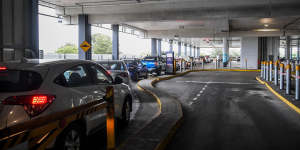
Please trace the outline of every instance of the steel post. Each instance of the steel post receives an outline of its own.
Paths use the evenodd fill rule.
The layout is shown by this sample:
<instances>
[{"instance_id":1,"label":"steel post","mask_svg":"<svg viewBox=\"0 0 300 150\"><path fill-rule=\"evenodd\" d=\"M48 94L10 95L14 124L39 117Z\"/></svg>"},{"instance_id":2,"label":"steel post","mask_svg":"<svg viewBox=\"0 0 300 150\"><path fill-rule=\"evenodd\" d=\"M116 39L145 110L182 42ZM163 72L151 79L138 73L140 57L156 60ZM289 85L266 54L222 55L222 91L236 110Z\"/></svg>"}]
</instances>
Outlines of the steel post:
<instances>
[{"instance_id":1,"label":"steel post","mask_svg":"<svg viewBox=\"0 0 300 150\"><path fill-rule=\"evenodd\" d=\"M265 62L261 61L261 78L263 78L264 74L264 67L263 63Z\"/></svg>"},{"instance_id":2,"label":"steel post","mask_svg":"<svg viewBox=\"0 0 300 150\"><path fill-rule=\"evenodd\" d=\"M286 94L290 94L290 89L291 75L291 66L292 65L288 64L286 66Z\"/></svg>"},{"instance_id":3,"label":"steel post","mask_svg":"<svg viewBox=\"0 0 300 150\"><path fill-rule=\"evenodd\" d=\"M280 90L283 90L284 86L284 65L282 62L280 65Z\"/></svg>"},{"instance_id":4,"label":"steel post","mask_svg":"<svg viewBox=\"0 0 300 150\"><path fill-rule=\"evenodd\" d=\"M270 62L266 61L266 79L264 80L268 81L269 79L269 63Z\"/></svg>"},{"instance_id":5,"label":"steel post","mask_svg":"<svg viewBox=\"0 0 300 150\"><path fill-rule=\"evenodd\" d=\"M269 81L272 82L273 78L273 61L270 61L269 64Z\"/></svg>"},{"instance_id":6,"label":"steel post","mask_svg":"<svg viewBox=\"0 0 300 150\"><path fill-rule=\"evenodd\" d=\"M278 61L276 61L274 65L274 80L276 87L278 84Z\"/></svg>"},{"instance_id":7,"label":"steel post","mask_svg":"<svg viewBox=\"0 0 300 150\"><path fill-rule=\"evenodd\" d=\"M295 82L296 82L295 85L295 99L298 100L299 100L299 91L300 93L299 88L299 83L300 79L299 81L300 70L300 66L298 65L296 65L296 75L295 79L296 77Z\"/></svg>"}]
</instances>

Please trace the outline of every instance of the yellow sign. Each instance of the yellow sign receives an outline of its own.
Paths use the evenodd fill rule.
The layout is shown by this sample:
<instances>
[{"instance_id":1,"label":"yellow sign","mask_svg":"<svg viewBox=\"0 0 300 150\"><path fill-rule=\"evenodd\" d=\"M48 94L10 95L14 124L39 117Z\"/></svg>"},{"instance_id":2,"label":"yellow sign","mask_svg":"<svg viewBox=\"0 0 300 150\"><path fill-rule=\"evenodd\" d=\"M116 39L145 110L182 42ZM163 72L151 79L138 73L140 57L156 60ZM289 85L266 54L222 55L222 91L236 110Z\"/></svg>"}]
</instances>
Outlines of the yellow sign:
<instances>
[{"instance_id":1,"label":"yellow sign","mask_svg":"<svg viewBox=\"0 0 300 150\"><path fill-rule=\"evenodd\" d=\"M91 45L86 41L83 41L80 45L81 49L85 52L86 52L90 49Z\"/></svg>"}]
</instances>

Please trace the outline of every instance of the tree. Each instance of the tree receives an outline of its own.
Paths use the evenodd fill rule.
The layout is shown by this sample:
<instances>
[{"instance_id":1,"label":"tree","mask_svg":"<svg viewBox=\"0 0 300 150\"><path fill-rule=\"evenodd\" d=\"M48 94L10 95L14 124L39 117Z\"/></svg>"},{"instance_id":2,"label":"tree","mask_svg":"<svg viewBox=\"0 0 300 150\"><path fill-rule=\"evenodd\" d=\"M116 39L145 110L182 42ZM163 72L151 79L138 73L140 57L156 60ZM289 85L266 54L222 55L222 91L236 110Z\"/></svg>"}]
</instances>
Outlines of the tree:
<instances>
[{"instance_id":1,"label":"tree","mask_svg":"<svg viewBox=\"0 0 300 150\"><path fill-rule=\"evenodd\" d=\"M92 49L95 54L112 54L112 45L111 38L109 36L98 33L97 34L93 34L92 37Z\"/></svg>"},{"instance_id":2,"label":"tree","mask_svg":"<svg viewBox=\"0 0 300 150\"><path fill-rule=\"evenodd\" d=\"M222 49L220 48L213 48L212 55L214 57L223 55L222 54Z\"/></svg>"},{"instance_id":3,"label":"tree","mask_svg":"<svg viewBox=\"0 0 300 150\"><path fill-rule=\"evenodd\" d=\"M70 43L66 43L66 44L59 48L58 49L56 52L56 53L63 54L77 54L78 53L78 49L75 45Z\"/></svg>"}]
</instances>

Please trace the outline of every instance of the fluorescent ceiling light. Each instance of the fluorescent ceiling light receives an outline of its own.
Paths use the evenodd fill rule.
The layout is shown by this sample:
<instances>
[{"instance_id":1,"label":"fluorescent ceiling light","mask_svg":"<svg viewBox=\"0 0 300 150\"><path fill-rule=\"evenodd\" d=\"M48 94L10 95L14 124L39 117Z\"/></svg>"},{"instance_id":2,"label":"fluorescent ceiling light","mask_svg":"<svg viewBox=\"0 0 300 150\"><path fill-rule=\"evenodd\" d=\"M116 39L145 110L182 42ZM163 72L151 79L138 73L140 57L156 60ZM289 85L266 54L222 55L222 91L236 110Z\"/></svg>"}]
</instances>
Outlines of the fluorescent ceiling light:
<instances>
[{"instance_id":1,"label":"fluorescent ceiling light","mask_svg":"<svg viewBox=\"0 0 300 150\"><path fill-rule=\"evenodd\" d=\"M280 29L269 29L263 28L265 29L255 29L252 31L265 32L271 32L280 31Z\"/></svg>"}]
</instances>

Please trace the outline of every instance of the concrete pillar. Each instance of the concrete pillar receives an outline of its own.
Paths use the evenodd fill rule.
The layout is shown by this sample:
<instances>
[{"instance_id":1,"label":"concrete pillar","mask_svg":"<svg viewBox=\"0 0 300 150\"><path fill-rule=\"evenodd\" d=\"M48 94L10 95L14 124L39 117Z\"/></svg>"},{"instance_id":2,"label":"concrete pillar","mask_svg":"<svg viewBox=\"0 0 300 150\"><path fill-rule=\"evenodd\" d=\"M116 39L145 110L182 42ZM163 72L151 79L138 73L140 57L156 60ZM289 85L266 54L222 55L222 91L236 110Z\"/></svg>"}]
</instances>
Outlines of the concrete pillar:
<instances>
[{"instance_id":1,"label":"concrete pillar","mask_svg":"<svg viewBox=\"0 0 300 150\"><path fill-rule=\"evenodd\" d=\"M151 38L151 56L157 56L157 39L155 38Z\"/></svg>"},{"instance_id":2,"label":"concrete pillar","mask_svg":"<svg viewBox=\"0 0 300 150\"><path fill-rule=\"evenodd\" d=\"M78 55L79 53L79 59L86 60L91 60L91 48L86 52L85 52L80 48L80 44L85 41L87 41L90 45L91 43L91 26L92 25L88 24L88 15L86 15L80 14L82 15L78 15L78 26L79 34L78 42L79 50Z\"/></svg>"},{"instance_id":3,"label":"concrete pillar","mask_svg":"<svg viewBox=\"0 0 300 150\"><path fill-rule=\"evenodd\" d=\"M190 45L190 51L189 56L192 57L192 47L194 46Z\"/></svg>"},{"instance_id":4,"label":"concrete pillar","mask_svg":"<svg viewBox=\"0 0 300 150\"><path fill-rule=\"evenodd\" d=\"M38 30L39 32L38 9L38 0L2 0L0 3L0 34L0 61L15 60L20 59L24 57L29 58L39 58L39 35Z\"/></svg>"},{"instance_id":5,"label":"concrete pillar","mask_svg":"<svg viewBox=\"0 0 300 150\"><path fill-rule=\"evenodd\" d=\"M187 44L184 44L184 55L186 58L187 54Z\"/></svg>"},{"instance_id":6,"label":"concrete pillar","mask_svg":"<svg viewBox=\"0 0 300 150\"><path fill-rule=\"evenodd\" d=\"M246 61L245 61L247 58L247 69L258 69L258 37L243 37L241 41L241 58L240 63L241 61L241 68L246 68Z\"/></svg>"},{"instance_id":7,"label":"concrete pillar","mask_svg":"<svg viewBox=\"0 0 300 150\"><path fill-rule=\"evenodd\" d=\"M226 67L229 59L229 45L227 37L224 37L223 40L223 66Z\"/></svg>"},{"instance_id":8,"label":"concrete pillar","mask_svg":"<svg viewBox=\"0 0 300 150\"><path fill-rule=\"evenodd\" d=\"M173 52L173 40L169 40L169 52Z\"/></svg>"},{"instance_id":9,"label":"concrete pillar","mask_svg":"<svg viewBox=\"0 0 300 150\"><path fill-rule=\"evenodd\" d=\"M181 42L178 42L178 56L181 56Z\"/></svg>"},{"instance_id":10,"label":"concrete pillar","mask_svg":"<svg viewBox=\"0 0 300 150\"><path fill-rule=\"evenodd\" d=\"M194 58L198 57L195 55L197 55L196 52L196 46L194 46Z\"/></svg>"},{"instance_id":11,"label":"concrete pillar","mask_svg":"<svg viewBox=\"0 0 300 150\"><path fill-rule=\"evenodd\" d=\"M278 59L279 55L280 41L280 37L267 37L266 47L267 51L267 56L270 58L266 58L270 60L268 61L274 61Z\"/></svg>"},{"instance_id":12,"label":"concrete pillar","mask_svg":"<svg viewBox=\"0 0 300 150\"><path fill-rule=\"evenodd\" d=\"M286 36L286 43L285 56L286 59L291 59L292 58L291 55L290 41L290 37L288 36Z\"/></svg>"},{"instance_id":13,"label":"concrete pillar","mask_svg":"<svg viewBox=\"0 0 300 150\"><path fill-rule=\"evenodd\" d=\"M119 25L115 24L113 25L112 26L112 35L113 33L112 38L112 59L115 60L119 60Z\"/></svg>"},{"instance_id":14,"label":"concrete pillar","mask_svg":"<svg viewBox=\"0 0 300 150\"><path fill-rule=\"evenodd\" d=\"M200 47L197 47L197 56L199 59L200 55Z\"/></svg>"},{"instance_id":15,"label":"concrete pillar","mask_svg":"<svg viewBox=\"0 0 300 150\"><path fill-rule=\"evenodd\" d=\"M162 40L161 39L157 39L157 48L158 56L161 56L161 42Z\"/></svg>"}]
</instances>

